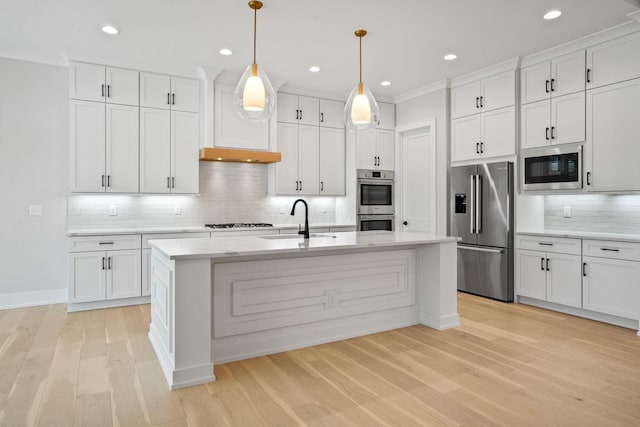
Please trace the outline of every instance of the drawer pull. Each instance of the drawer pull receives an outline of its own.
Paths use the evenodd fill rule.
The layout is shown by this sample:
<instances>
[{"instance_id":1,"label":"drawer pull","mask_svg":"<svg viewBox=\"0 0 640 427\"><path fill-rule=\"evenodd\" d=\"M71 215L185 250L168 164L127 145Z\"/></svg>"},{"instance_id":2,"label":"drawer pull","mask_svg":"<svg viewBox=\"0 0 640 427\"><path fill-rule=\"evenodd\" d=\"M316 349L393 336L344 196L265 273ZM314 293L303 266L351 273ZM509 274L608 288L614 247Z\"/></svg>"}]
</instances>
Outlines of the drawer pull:
<instances>
[{"instance_id":1,"label":"drawer pull","mask_svg":"<svg viewBox=\"0 0 640 427\"><path fill-rule=\"evenodd\" d=\"M602 251L619 252L619 249L607 248L601 248Z\"/></svg>"},{"instance_id":2,"label":"drawer pull","mask_svg":"<svg viewBox=\"0 0 640 427\"><path fill-rule=\"evenodd\" d=\"M110 242L99 242L99 245L112 245L115 243L112 241Z\"/></svg>"},{"instance_id":3,"label":"drawer pull","mask_svg":"<svg viewBox=\"0 0 640 427\"><path fill-rule=\"evenodd\" d=\"M586 277L587 275L587 270L586 272L587 267L587 263L585 263L587 262L583 263L582 269L583 277Z\"/></svg>"},{"instance_id":4,"label":"drawer pull","mask_svg":"<svg viewBox=\"0 0 640 427\"><path fill-rule=\"evenodd\" d=\"M547 246L553 246L553 243L538 242L538 245Z\"/></svg>"}]
</instances>

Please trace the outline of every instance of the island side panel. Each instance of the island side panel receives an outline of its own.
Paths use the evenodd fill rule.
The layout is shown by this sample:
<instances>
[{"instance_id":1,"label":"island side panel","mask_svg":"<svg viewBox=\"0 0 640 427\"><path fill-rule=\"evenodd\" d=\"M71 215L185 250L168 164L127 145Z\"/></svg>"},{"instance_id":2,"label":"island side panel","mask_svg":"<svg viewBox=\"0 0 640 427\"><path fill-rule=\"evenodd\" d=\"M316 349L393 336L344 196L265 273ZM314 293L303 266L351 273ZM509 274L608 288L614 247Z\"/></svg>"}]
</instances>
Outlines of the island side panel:
<instances>
[{"instance_id":1,"label":"island side panel","mask_svg":"<svg viewBox=\"0 0 640 427\"><path fill-rule=\"evenodd\" d=\"M416 254L416 273L420 323L438 330L443 330L460 326L460 320L457 308L457 242L447 242L437 244L423 245L418 248Z\"/></svg>"}]
</instances>

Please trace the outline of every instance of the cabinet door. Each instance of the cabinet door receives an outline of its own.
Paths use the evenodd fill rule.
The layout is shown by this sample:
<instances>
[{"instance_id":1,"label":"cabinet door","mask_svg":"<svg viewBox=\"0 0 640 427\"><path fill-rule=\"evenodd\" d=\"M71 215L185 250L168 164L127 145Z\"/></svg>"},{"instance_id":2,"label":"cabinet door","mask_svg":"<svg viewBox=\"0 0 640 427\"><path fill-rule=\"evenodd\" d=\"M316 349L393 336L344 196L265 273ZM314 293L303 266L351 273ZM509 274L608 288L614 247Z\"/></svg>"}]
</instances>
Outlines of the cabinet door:
<instances>
[{"instance_id":1,"label":"cabinet door","mask_svg":"<svg viewBox=\"0 0 640 427\"><path fill-rule=\"evenodd\" d=\"M482 133L483 137L481 146L482 158L487 158L511 155L515 155L515 106L503 109L481 114L482 122Z\"/></svg>"},{"instance_id":2,"label":"cabinet door","mask_svg":"<svg viewBox=\"0 0 640 427\"><path fill-rule=\"evenodd\" d=\"M284 93L279 93L277 96L277 121L280 122L296 124L298 123L299 113L298 100L298 96L296 95Z\"/></svg>"},{"instance_id":3,"label":"cabinet door","mask_svg":"<svg viewBox=\"0 0 640 427\"><path fill-rule=\"evenodd\" d=\"M380 111L380 115L378 118L378 128L380 129L393 130L395 127L395 105L393 104L379 102L378 104Z\"/></svg>"},{"instance_id":4,"label":"cabinet door","mask_svg":"<svg viewBox=\"0 0 640 427\"><path fill-rule=\"evenodd\" d=\"M551 105L549 100L545 99L534 103L525 104L521 106L521 141L522 149L545 146L550 144L550 127Z\"/></svg>"},{"instance_id":5,"label":"cabinet door","mask_svg":"<svg viewBox=\"0 0 640 427\"><path fill-rule=\"evenodd\" d=\"M518 289L519 295L544 300L547 298L546 277L546 256L545 252L532 251L526 250L517 250L518 267Z\"/></svg>"},{"instance_id":6,"label":"cabinet door","mask_svg":"<svg viewBox=\"0 0 640 427\"><path fill-rule=\"evenodd\" d=\"M300 115L299 124L304 125L312 125L319 126L319 99L309 97L299 96L298 103L298 107L300 111Z\"/></svg>"},{"instance_id":7,"label":"cabinet door","mask_svg":"<svg viewBox=\"0 0 640 427\"><path fill-rule=\"evenodd\" d=\"M200 146L199 129L199 114L187 112L171 111L171 193L199 193L199 150Z\"/></svg>"},{"instance_id":8,"label":"cabinet door","mask_svg":"<svg viewBox=\"0 0 640 427\"><path fill-rule=\"evenodd\" d=\"M104 251L98 252L91 252L69 253L69 303L75 303L104 300L105 299L106 273L106 255Z\"/></svg>"},{"instance_id":9,"label":"cabinet door","mask_svg":"<svg viewBox=\"0 0 640 427\"><path fill-rule=\"evenodd\" d=\"M70 101L70 192L104 192L106 183L105 170L105 104L101 103L85 101Z\"/></svg>"},{"instance_id":10,"label":"cabinet door","mask_svg":"<svg viewBox=\"0 0 640 427\"><path fill-rule=\"evenodd\" d=\"M246 149L255 150L269 150L269 122L251 123L239 117L234 100L234 87L226 84L215 84L214 109L214 120L215 146L220 147Z\"/></svg>"},{"instance_id":11,"label":"cabinet door","mask_svg":"<svg viewBox=\"0 0 640 427\"><path fill-rule=\"evenodd\" d=\"M151 263L152 249L142 249L142 268L141 295L146 296L151 295Z\"/></svg>"},{"instance_id":12,"label":"cabinet door","mask_svg":"<svg viewBox=\"0 0 640 427\"><path fill-rule=\"evenodd\" d=\"M547 274L546 291L547 301L580 308L582 305L582 259L580 255L555 254L547 253L548 264L545 262L545 268L548 267Z\"/></svg>"},{"instance_id":13,"label":"cabinet door","mask_svg":"<svg viewBox=\"0 0 640 427\"><path fill-rule=\"evenodd\" d=\"M320 183L320 195L345 196L345 136L344 129L332 128L320 128L320 135L319 163L320 171L319 175Z\"/></svg>"},{"instance_id":14,"label":"cabinet door","mask_svg":"<svg viewBox=\"0 0 640 427\"><path fill-rule=\"evenodd\" d=\"M395 146L394 142L395 136L393 131L378 129L376 132L376 148L378 159L378 169L383 170L388 170L392 171L395 170Z\"/></svg>"},{"instance_id":15,"label":"cabinet door","mask_svg":"<svg viewBox=\"0 0 640 427\"><path fill-rule=\"evenodd\" d=\"M277 148L281 153L282 161L275 164L275 190L277 195L297 195L299 186L298 169L298 124L278 123L277 128L278 141Z\"/></svg>"},{"instance_id":16,"label":"cabinet door","mask_svg":"<svg viewBox=\"0 0 640 427\"><path fill-rule=\"evenodd\" d=\"M640 77L640 33L636 32L607 42L596 45L587 49L587 67L588 71L587 88L594 88Z\"/></svg>"},{"instance_id":17,"label":"cabinet door","mask_svg":"<svg viewBox=\"0 0 640 427\"><path fill-rule=\"evenodd\" d=\"M377 155L376 142L376 131L367 130L365 131L358 131L356 135L356 169L371 169L375 168L377 163L376 160Z\"/></svg>"},{"instance_id":18,"label":"cabinet door","mask_svg":"<svg viewBox=\"0 0 640 427\"><path fill-rule=\"evenodd\" d=\"M633 191L640 190L640 169L637 164L640 157L640 122L637 115L640 110L640 78L587 91L587 158L585 170L590 174L590 184L586 188L591 191Z\"/></svg>"},{"instance_id":19,"label":"cabinet door","mask_svg":"<svg viewBox=\"0 0 640 427\"><path fill-rule=\"evenodd\" d=\"M315 126L300 125L298 131L298 174L300 182L300 193L307 195L319 195L319 128Z\"/></svg>"},{"instance_id":20,"label":"cabinet door","mask_svg":"<svg viewBox=\"0 0 640 427\"><path fill-rule=\"evenodd\" d=\"M100 65L80 63L72 63L69 70L69 98L73 99L104 102L106 94L105 79L105 67Z\"/></svg>"},{"instance_id":21,"label":"cabinet door","mask_svg":"<svg viewBox=\"0 0 640 427\"><path fill-rule=\"evenodd\" d=\"M525 67L521 69L521 83L520 87L521 91L521 103L524 104L544 100L548 100L550 96L550 77L551 71L549 61L544 61L546 62Z\"/></svg>"},{"instance_id":22,"label":"cabinet door","mask_svg":"<svg viewBox=\"0 0 640 427\"><path fill-rule=\"evenodd\" d=\"M586 274L583 278L583 308L594 311L637 320L639 315L640 287L638 280L640 276L640 262L626 261L592 257L582 257L586 265Z\"/></svg>"},{"instance_id":23,"label":"cabinet door","mask_svg":"<svg viewBox=\"0 0 640 427\"><path fill-rule=\"evenodd\" d=\"M138 107L122 105L107 104L106 109L106 173L107 177L106 186L106 192L139 192L139 111Z\"/></svg>"},{"instance_id":24,"label":"cabinet door","mask_svg":"<svg viewBox=\"0 0 640 427\"><path fill-rule=\"evenodd\" d=\"M170 141L171 131L171 115L169 111L154 109L140 108L140 193L170 193L171 164L171 145Z\"/></svg>"},{"instance_id":25,"label":"cabinet door","mask_svg":"<svg viewBox=\"0 0 640 427\"><path fill-rule=\"evenodd\" d=\"M482 121L480 115L473 115L473 116L452 120L451 125L451 161L457 161L475 159L479 157L479 145L481 138Z\"/></svg>"},{"instance_id":26,"label":"cabinet door","mask_svg":"<svg viewBox=\"0 0 640 427\"><path fill-rule=\"evenodd\" d=\"M345 106L344 102L322 99L320 99L320 126L323 127L344 128L344 108Z\"/></svg>"},{"instance_id":27,"label":"cabinet door","mask_svg":"<svg viewBox=\"0 0 640 427\"><path fill-rule=\"evenodd\" d=\"M139 72L137 71L111 67L106 67L106 83L107 87L106 94L106 102L109 103L135 106L139 106Z\"/></svg>"},{"instance_id":28,"label":"cabinet door","mask_svg":"<svg viewBox=\"0 0 640 427\"><path fill-rule=\"evenodd\" d=\"M141 252L138 248L137 250L107 251L107 278L106 299L108 300L141 296Z\"/></svg>"},{"instance_id":29,"label":"cabinet door","mask_svg":"<svg viewBox=\"0 0 640 427\"><path fill-rule=\"evenodd\" d=\"M200 84L199 80L186 78L171 77L171 109L173 110L199 113L200 108Z\"/></svg>"},{"instance_id":30,"label":"cabinet door","mask_svg":"<svg viewBox=\"0 0 640 427\"><path fill-rule=\"evenodd\" d=\"M484 112L491 111L502 108L515 105L515 71L507 71L485 79L481 80L481 110Z\"/></svg>"},{"instance_id":31,"label":"cabinet door","mask_svg":"<svg viewBox=\"0 0 640 427\"><path fill-rule=\"evenodd\" d=\"M583 50L551 60L551 78L553 79L551 87L551 97L561 96L585 90L586 64L586 55L584 50Z\"/></svg>"},{"instance_id":32,"label":"cabinet door","mask_svg":"<svg viewBox=\"0 0 640 427\"><path fill-rule=\"evenodd\" d=\"M170 109L171 78L168 75L140 72L140 107L147 107L165 109Z\"/></svg>"},{"instance_id":33,"label":"cabinet door","mask_svg":"<svg viewBox=\"0 0 640 427\"><path fill-rule=\"evenodd\" d=\"M585 140L586 125L585 120L586 117L585 92L581 91L573 94L552 98L551 103L551 127L552 125L551 140L552 144L558 144L584 142Z\"/></svg>"},{"instance_id":34,"label":"cabinet door","mask_svg":"<svg viewBox=\"0 0 640 427\"><path fill-rule=\"evenodd\" d=\"M480 109L479 98L481 94L481 84L479 80L468 84L451 89L451 116L453 119L479 113Z\"/></svg>"}]
</instances>

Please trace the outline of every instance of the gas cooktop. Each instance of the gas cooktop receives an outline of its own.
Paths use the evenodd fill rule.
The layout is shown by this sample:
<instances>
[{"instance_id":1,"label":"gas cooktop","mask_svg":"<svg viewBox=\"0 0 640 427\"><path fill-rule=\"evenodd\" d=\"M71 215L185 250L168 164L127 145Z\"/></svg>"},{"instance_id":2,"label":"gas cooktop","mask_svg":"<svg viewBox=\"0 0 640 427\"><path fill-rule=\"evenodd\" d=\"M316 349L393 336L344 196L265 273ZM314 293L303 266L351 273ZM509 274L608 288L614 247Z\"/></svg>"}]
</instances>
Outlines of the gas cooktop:
<instances>
[{"instance_id":1,"label":"gas cooktop","mask_svg":"<svg viewBox=\"0 0 640 427\"><path fill-rule=\"evenodd\" d=\"M256 228L273 227L273 224L265 223L223 223L221 224L205 224L205 228L206 227L214 229L231 228Z\"/></svg>"}]
</instances>

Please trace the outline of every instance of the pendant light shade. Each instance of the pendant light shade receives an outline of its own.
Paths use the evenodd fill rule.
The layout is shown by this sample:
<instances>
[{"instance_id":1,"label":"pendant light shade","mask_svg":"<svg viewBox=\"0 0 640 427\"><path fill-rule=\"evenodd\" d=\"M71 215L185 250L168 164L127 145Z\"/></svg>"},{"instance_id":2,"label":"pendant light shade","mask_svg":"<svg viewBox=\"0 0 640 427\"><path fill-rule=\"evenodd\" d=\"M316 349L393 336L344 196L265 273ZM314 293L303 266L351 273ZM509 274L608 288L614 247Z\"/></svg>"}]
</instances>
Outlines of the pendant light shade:
<instances>
[{"instance_id":1,"label":"pendant light shade","mask_svg":"<svg viewBox=\"0 0 640 427\"><path fill-rule=\"evenodd\" d=\"M248 121L256 123L266 121L272 114L275 108L276 98L275 93L269 79L264 71L256 62L256 34L257 12L264 4L259 1L249 1L249 7L254 10L254 50L253 63L248 66L242 76L234 92L234 100L239 116Z\"/></svg>"},{"instance_id":2,"label":"pendant light shade","mask_svg":"<svg viewBox=\"0 0 640 427\"><path fill-rule=\"evenodd\" d=\"M374 129L377 125L377 120L379 116L379 108L374 96L368 88L362 81L362 39L366 34L366 30L356 30L355 35L359 38L360 44L360 76L359 81L351 92L346 102L344 113L344 121L347 128L352 131Z\"/></svg>"}]
</instances>

